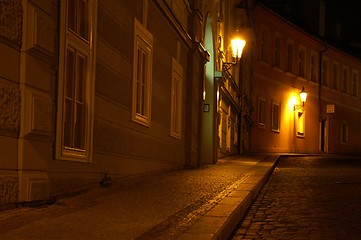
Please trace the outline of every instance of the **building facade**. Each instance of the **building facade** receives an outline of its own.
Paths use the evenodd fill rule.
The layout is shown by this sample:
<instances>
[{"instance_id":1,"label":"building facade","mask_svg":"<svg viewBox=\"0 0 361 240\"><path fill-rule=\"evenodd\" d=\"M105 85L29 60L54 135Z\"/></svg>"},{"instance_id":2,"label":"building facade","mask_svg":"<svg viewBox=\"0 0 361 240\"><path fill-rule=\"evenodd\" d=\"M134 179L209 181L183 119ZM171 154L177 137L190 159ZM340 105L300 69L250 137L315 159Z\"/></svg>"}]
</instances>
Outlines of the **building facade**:
<instances>
[{"instance_id":1,"label":"building facade","mask_svg":"<svg viewBox=\"0 0 361 240\"><path fill-rule=\"evenodd\" d=\"M311 35L273 12L260 3L255 7L253 17L256 36L256 41L252 63L253 76L252 81L252 100L254 108L252 119L254 123L251 136L251 151L256 152L318 153L331 153L354 154L360 153L361 149L361 90L360 82L361 60L332 46L325 41ZM300 102L299 94L303 88L308 94L307 99L304 105Z\"/></svg>"},{"instance_id":2,"label":"building facade","mask_svg":"<svg viewBox=\"0 0 361 240\"><path fill-rule=\"evenodd\" d=\"M205 120L204 102L215 98L214 73L209 79L211 84L205 84L206 68L205 64L213 59L206 69L214 69L219 18L219 11L226 1L166 0L144 0L128 1L106 0L3 0L0 5L0 113L0 202L2 208L20 202L44 200L50 197L81 191L111 177L112 181L180 168L193 167L215 162L217 158L216 138L215 105L210 102L208 112L213 116Z\"/></svg>"}]
</instances>

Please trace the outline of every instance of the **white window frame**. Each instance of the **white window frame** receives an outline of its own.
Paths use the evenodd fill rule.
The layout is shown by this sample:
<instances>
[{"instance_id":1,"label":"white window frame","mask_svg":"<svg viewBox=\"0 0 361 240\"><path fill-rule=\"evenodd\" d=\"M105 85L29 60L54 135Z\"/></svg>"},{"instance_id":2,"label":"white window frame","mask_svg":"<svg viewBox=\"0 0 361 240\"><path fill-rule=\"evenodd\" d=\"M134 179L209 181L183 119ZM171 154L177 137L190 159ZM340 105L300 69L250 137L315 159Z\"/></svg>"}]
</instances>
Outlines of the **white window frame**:
<instances>
[{"instance_id":1,"label":"white window frame","mask_svg":"<svg viewBox=\"0 0 361 240\"><path fill-rule=\"evenodd\" d=\"M136 19L134 19L134 38L133 73L133 79L132 112L132 121L138 123L147 127L150 127L151 123L151 109L152 87L152 76L153 42L153 37L151 33ZM144 65L141 74L138 74L140 70L138 64ZM138 53L138 49L142 52L142 56L139 60ZM138 84L143 86L139 88ZM141 108L142 110L138 109Z\"/></svg>"},{"instance_id":2,"label":"white window frame","mask_svg":"<svg viewBox=\"0 0 361 240\"><path fill-rule=\"evenodd\" d=\"M88 39L83 38L72 30L68 29L68 24L67 11L68 1L75 1L73 0L62 0L60 3L60 23L59 56L58 88L57 111L56 151L56 159L83 162L91 162L92 145L93 135L94 97L95 69L95 53L97 6L97 0L88 0L88 11L87 13L89 25L87 27ZM67 65L66 63L67 51L70 48L86 58L83 83L84 87L84 104L84 119L82 148L77 148L70 146L65 146L64 142L65 120L65 89Z\"/></svg>"},{"instance_id":3,"label":"white window frame","mask_svg":"<svg viewBox=\"0 0 361 240\"><path fill-rule=\"evenodd\" d=\"M172 58L172 79L171 102L171 106L170 129L170 135L180 140L182 136L181 132L182 128L182 107L183 79L183 68L178 62L176 59Z\"/></svg>"}]
</instances>

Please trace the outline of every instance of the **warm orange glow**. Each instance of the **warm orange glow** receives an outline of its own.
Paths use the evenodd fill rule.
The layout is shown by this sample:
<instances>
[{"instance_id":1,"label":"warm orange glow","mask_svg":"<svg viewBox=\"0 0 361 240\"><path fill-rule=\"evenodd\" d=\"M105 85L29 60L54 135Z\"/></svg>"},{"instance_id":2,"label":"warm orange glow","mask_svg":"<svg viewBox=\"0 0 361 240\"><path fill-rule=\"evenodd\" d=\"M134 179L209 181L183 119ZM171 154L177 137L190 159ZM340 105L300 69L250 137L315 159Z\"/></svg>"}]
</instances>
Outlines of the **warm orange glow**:
<instances>
[{"instance_id":1,"label":"warm orange glow","mask_svg":"<svg viewBox=\"0 0 361 240\"><path fill-rule=\"evenodd\" d=\"M308 94L304 91L304 87L303 87L301 92L300 93L300 98L303 105L306 101L307 95Z\"/></svg>"},{"instance_id":2,"label":"warm orange glow","mask_svg":"<svg viewBox=\"0 0 361 240\"><path fill-rule=\"evenodd\" d=\"M232 52L232 56L235 58L240 59L242 55L243 49L245 47L246 41L242 39L238 38L236 38L231 40Z\"/></svg>"}]
</instances>

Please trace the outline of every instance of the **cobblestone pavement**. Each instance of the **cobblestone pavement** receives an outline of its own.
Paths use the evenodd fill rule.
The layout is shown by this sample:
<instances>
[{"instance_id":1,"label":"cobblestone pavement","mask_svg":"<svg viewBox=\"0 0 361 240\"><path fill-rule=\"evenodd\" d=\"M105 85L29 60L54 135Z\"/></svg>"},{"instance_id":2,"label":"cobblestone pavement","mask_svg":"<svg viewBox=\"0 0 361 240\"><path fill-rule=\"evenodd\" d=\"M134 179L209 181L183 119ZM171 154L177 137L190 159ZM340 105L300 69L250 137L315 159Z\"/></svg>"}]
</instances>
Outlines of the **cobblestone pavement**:
<instances>
[{"instance_id":1,"label":"cobblestone pavement","mask_svg":"<svg viewBox=\"0 0 361 240\"><path fill-rule=\"evenodd\" d=\"M277 167L242 221L231 238L232 240L245 239L265 239L269 240L276 239L312 239L331 239L335 240L356 239L361 239L361 159L350 158L346 159L318 157L289 157L281 159Z\"/></svg>"}]
</instances>

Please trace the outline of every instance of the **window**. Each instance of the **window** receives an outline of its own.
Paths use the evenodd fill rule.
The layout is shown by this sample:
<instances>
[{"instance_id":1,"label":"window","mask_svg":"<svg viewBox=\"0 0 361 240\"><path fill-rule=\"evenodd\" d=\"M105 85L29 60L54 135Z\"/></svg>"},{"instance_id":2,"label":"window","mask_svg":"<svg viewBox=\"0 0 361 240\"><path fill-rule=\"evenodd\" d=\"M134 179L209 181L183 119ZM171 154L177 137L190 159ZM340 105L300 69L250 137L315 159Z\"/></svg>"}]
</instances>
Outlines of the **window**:
<instances>
[{"instance_id":1,"label":"window","mask_svg":"<svg viewBox=\"0 0 361 240\"><path fill-rule=\"evenodd\" d=\"M298 54L298 75L301 77L305 77L305 49L301 48L300 47Z\"/></svg>"},{"instance_id":2,"label":"window","mask_svg":"<svg viewBox=\"0 0 361 240\"><path fill-rule=\"evenodd\" d=\"M336 90L338 89L338 82L339 76L338 67L338 63L334 62L333 64L332 73L332 88Z\"/></svg>"},{"instance_id":3,"label":"window","mask_svg":"<svg viewBox=\"0 0 361 240\"><path fill-rule=\"evenodd\" d=\"M268 44L269 40L267 39L269 39L268 30L264 30L266 29L262 30L261 35L261 50L260 48L261 54L260 52L261 56L261 60L266 61L268 60Z\"/></svg>"},{"instance_id":4,"label":"window","mask_svg":"<svg viewBox=\"0 0 361 240\"><path fill-rule=\"evenodd\" d=\"M325 58L323 58L322 61L322 85L327 86L329 85L329 73L328 75L329 69L329 60Z\"/></svg>"},{"instance_id":5,"label":"window","mask_svg":"<svg viewBox=\"0 0 361 240\"><path fill-rule=\"evenodd\" d=\"M353 96L357 97L358 95L358 72L354 70L352 73L352 96Z\"/></svg>"},{"instance_id":6,"label":"window","mask_svg":"<svg viewBox=\"0 0 361 240\"><path fill-rule=\"evenodd\" d=\"M342 79L342 91L345 93L349 93L348 78L349 80L348 74L349 76L349 68L347 66L343 66Z\"/></svg>"},{"instance_id":7,"label":"window","mask_svg":"<svg viewBox=\"0 0 361 240\"><path fill-rule=\"evenodd\" d=\"M153 37L141 23L135 19L134 24L134 45L133 68L133 88L132 111L132 119L133 121L148 127L150 126L151 110L151 94L152 72Z\"/></svg>"},{"instance_id":8,"label":"window","mask_svg":"<svg viewBox=\"0 0 361 240\"><path fill-rule=\"evenodd\" d=\"M276 67L280 67L281 65L281 37L277 34L275 38L274 47L274 64Z\"/></svg>"},{"instance_id":9,"label":"window","mask_svg":"<svg viewBox=\"0 0 361 240\"><path fill-rule=\"evenodd\" d=\"M341 124L341 143L344 144L348 144L348 123L344 121Z\"/></svg>"},{"instance_id":10,"label":"window","mask_svg":"<svg viewBox=\"0 0 361 240\"><path fill-rule=\"evenodd\" d=\"M182 116L182 100L183 78L183 69L181 65L173 58L172 61L172 80L171 101L171 114L170 131L170 135L176 138L181 138Z\"/></svg>"},{"instance_id":11,"label":"window","mask_svg":"<svg viewBox=\"0 0 361 240\"><path fill-rule=\"evenodd\" d=\"M61 159L88 162L90 161L90 156L92 139L93 105L95 66L95 53L96 11L96 0L63 0L60 6L60 32L59 69L58 102L57 123L56 150L56 158Z\"/></svg>"},{"instance_id":12,"label":"window","mask_svg":"<svg viewBox=\"0 0 361 240\"><path fill-rule=\"evenodd\" d=\"M264 128L266 127L266 115L265 117L266 111L266 99L262 98L259 98L258 103L258 119L259 127Z\"/></svg>"},{"instance_id":13,"label":"window","mask_svg":"<svg viewBox=\"0 0 361 240\"><path fill-rule=\"evenodd\" d=\"M314 52L311 53L310 70L310 79L312 82L316 82L317 80L317 76L318 62L318 58L316 53Z\"/></svg>"},{"instance_id":14,"label":"window","mask_svg":"<svg viewBox=\"0 0 361 240\"><path fill-rule=\"evenodd\" d=\"M288 42L287 47L287 72L292 73L293 73L293 44L290 42Z\"/></svg>"},{"instance_id":15,"label":"window","mask_svg":"<svg viewBox=\"0 0 361 240\"><path fill-rule=\"evenodd\" d=\"M297 118L296 119L296 125L297 137L304 137L305 135L305 113L302 111L296 111Z\"/></svg>"},{"instance_id":16,"label":"window","mask_svg":"<svg viewBox=\"0 0 361 240\"><path fill-rule=\"evenodd\" d=\"M272 131L279 132L280 130L280 113L281 115L280 108L280 104L278 103L273 102L272 105Z\"/></svg>"}]
</instances>

